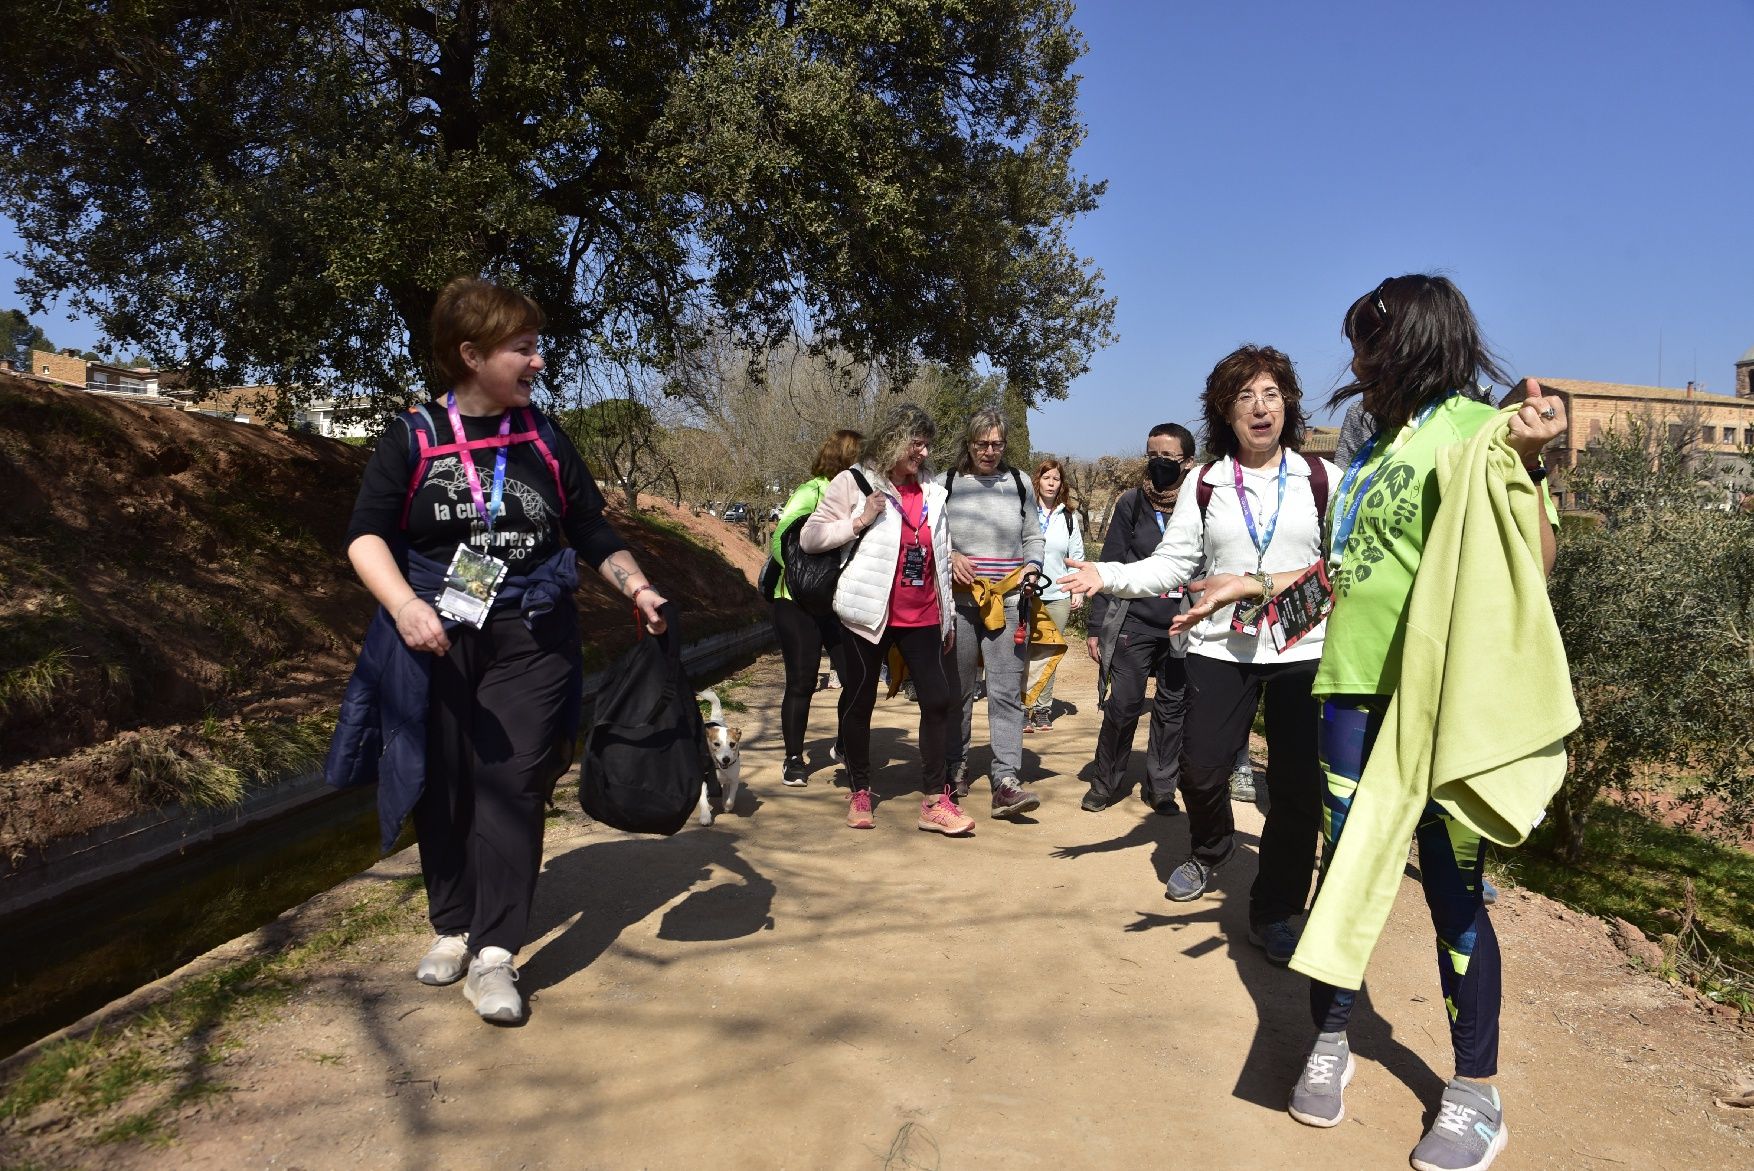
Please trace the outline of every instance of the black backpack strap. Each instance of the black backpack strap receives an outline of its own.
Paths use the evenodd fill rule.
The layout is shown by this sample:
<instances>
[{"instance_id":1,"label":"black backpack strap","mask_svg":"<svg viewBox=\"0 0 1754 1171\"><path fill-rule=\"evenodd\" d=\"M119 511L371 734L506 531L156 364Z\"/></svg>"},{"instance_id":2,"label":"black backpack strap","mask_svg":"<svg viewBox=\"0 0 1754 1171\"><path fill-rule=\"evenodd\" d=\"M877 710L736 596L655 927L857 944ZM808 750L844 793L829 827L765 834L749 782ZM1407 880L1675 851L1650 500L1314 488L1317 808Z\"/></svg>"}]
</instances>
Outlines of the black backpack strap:
<instances>
[{"instance_id":1,"label":"black backpack strap","mask_svg":"<svg viewBox=\"0 0 1754 1171\"><path fill-rule=\"evenodd\" d=\"M1028 496L1019 470L1011 466L1010 472L1014 480L1019 499L1020 515L1027 521L1027 504Z\"/></svg>"}]
</instances>

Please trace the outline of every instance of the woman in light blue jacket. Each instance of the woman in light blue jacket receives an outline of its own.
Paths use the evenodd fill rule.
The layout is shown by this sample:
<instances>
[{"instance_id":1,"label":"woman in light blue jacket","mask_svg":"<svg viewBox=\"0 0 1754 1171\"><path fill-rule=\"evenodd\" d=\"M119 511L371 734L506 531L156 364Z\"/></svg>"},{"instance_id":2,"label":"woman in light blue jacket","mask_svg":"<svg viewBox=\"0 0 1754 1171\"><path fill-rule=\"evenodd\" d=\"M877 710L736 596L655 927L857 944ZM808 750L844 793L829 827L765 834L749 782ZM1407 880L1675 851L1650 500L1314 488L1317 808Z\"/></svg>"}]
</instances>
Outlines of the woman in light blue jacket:
<instances>
[{"instance_id":1,"label":"woman in light blue jacket","mask_svg":"<svg viewBox=\"0 0 1754 1171\"><path fill-rule=\"evenodd\" d=\"M1067 559L1083 560L1085 556L1084 536L1076 510L1077 503L1065 481L1065 470L1061 459L1049 456L1040 460L1032 478L1035 492L1037 517L1045 539L1043 572L1051 581L1068 573ZM1042 592L1041 601L1057 627L1064 633L1072 611L1082 608L1083 599L1056 584ZM1052 727L1053 681L1051 677L1034 705L1025 712L1024 733L1045 732ZM1032 664L1024 695L1033 687L1041 667Z\"/></svg>"}]
</instances>

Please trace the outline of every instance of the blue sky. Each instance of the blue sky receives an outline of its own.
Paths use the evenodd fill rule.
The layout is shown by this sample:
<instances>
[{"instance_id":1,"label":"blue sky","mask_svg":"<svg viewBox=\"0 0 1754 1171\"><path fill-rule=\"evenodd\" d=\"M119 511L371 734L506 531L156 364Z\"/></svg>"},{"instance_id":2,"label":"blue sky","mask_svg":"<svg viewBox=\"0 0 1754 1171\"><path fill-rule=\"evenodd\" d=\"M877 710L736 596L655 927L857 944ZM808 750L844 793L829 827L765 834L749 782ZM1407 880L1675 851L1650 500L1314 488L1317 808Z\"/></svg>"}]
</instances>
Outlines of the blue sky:
<instances>
[{"instance_id":1,"label":"blue sky","mask_svg":"<svg viewBox=\"0 0 1754 1171\"><path fill-rule=\"evenodd\" d=\"M1696 376L1712 391L1729 392L1734 362L1754 341L1754 0L1419 3L1367 0L1201 4L1186 0L1085 0L1074 19L1089 41L1080 100L1090 134L1076 161L1085 173L1110 183L1100 209L1074 227L1073 244L1102 268L1118 304L1119 343L1100 353L1066 402L1047 406L1031 419L1035 446L1083 456L1141 448L1145 431L1159 421L1193 422L1205 372L1242 341L1278 345L1296 360L1308 397L1324 400L1347 360L1338 324L1349 301L1389 274L1442 270L1468 294L1488 336L1514 373L1657 384L1677 386ZM92 346L97 332L52 312L35 317L59 345ZM0 260L0 305L11 304L16 265ZM0 220L0 252L17 246Z\"/></svg>"}]
</instances>

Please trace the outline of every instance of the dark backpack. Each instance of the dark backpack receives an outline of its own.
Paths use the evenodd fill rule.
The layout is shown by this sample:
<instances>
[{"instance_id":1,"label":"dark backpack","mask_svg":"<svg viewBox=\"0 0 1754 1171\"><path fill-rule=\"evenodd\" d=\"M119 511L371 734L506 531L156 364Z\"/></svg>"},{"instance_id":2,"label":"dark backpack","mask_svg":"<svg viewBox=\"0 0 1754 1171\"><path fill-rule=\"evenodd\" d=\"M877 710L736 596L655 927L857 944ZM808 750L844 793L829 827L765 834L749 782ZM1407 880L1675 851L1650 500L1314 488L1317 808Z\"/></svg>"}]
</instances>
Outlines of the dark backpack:
<instances>
[{"instance_id":1,"label":"dark backpack","mask_svg":"<svg viewBox=\"0 0 1754 1171\"><path fill-rule=\"evenodd\" d=\"M596 821L627 832L672 835L682 828L695 808L703 785L713 776L714 766L705 741L704 724L680 658L680 636L666 604L668 627L662 636L643 635L613 663L594 702L580 766L579 797L584 811Z\"/></svg>"},{"instance_id":2,"label":"dark backpack","mask_svg":"<svg viewBox=\"0 0 1754 1171\"><path fill-rule=\"evenodd\" d=\"M1008 466L1004 469L1009 471L1013 479L1019 501L1020 513L1027 520L1027 504L1028 496L1023 484L1023 480L1019 470L1014 467ZM946 494L945 508L948 509L949 500L954 488L954 482L958 475L971 473L960 473L953 470L945 477L944 484ZM1070 519L1068 514L1068 526L1070 526Z\"/></svg>"},{"instance_id":3,"label":"dark backpack","mask_svg":"<svg viewBox=\"0 0 1754 1171\"><path fill-rule=\"evenodd\" d=\"M812 616L822 618L833 617L833 602L842 568L852 559L863 538L863 533L846 547L818 553L808 553L801 546L801 529L808 515L794 520L780 535L780 544L784 561L785 584L792 600ZM870 484L857 467L849 469L861 493L861 500L872 492Z\"/></svg>"}]
</instances>

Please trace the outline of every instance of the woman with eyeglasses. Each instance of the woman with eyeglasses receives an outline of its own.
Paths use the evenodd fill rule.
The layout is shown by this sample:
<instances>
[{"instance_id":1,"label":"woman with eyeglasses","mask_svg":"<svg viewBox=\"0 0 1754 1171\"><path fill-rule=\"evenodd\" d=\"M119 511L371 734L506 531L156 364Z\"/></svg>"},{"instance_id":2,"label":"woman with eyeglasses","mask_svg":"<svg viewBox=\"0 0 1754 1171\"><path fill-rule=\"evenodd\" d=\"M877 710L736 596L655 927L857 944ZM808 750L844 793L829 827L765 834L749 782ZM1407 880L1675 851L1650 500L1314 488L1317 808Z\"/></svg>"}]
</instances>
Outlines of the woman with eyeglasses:
<instances>
[{"instance_id":1,"label":"woman with eyeglasses","mask_svg":"<svg viewBox=\"0 0 1754 1171\"><path fill-rule=\"evenodd\" d=\"M1228 782L1264 691L1270 803L1260 841L1258 872L1249 894L1249 938L1280 966L1290 961L1313 877L1321 806L1321 779L1316 750L1316 708L1309 692L1322 651L1323 623L1292 633L1254 606L1206 609L1192 629L1187 658L1186 774L1183 783L1192 853L1169 877L1165 897L1180 902L1198 899L1238 848ZM1154 555L1136 563L1076 563L1077 572L1061 580L1074 590L1126 598L1152 597L1186 586L1204 564L1208 572L1289 581L1321 558L1323 509L1336 471L1323 460L1298 454L1304 427L1300 385L1289 357L1270 347L1244 346L1223 358L1208 376L1202 400L1205 445L1217 458L1200 470L1192 491L1183 489ZM1178 619L1170 628L1177 632L1191 625Z\"/></svg>"},{"instance_id":2,"label":"woman with eyeglasses","mask_svg":"<svg viewBox=\"0 0 1754 1171\"><path fill-rule=\"evenodd\" d=\"M827 485L799 535L805 552L820 553L857 543L840 574L832 606L843 627L844 670L839 733L849 778L848 828L871 829L875 824L871 787L870 724L882 668L890 647L898 649L917 688L922 797L917 828L950 836L967 836L975 825L953 801L946 778L952 717L960 690L951 653L956 635L951 594L951 546L943 489L931 481L928 460L936 429L929 415L911 402L891 407L866 445L864 461L838 473Z\"/></svg>"},{"instance_id":3,"label":"woman with eyeglasses","mask_svg":"<svg viewBox=\"0 0 1754 1171\"><path fill-rule=\"evenodd\" d=\"M1132 788L1126 777L1148 682L1154 686L1141 797L1159 815L1176 816L1186 690L1186 636L1171 636L1169 625L1184 607L1184 591L1176 587L1151 596L1115 601L1099 593L1091 597L1086 650L1099 667L1098 698L1102 714L1088 790L1080 803L1085 812L1100 812L1124 800ZM1160 546L1197 451L1192 433L1177 423L1162 423L1148 431L1142 481L1116 500L1100 554L1103 562L1133 563L1148 560Z\"/></svg>"},{"instance_id":4,"label":"woman with eyeglasses","mask_svg":"<svg viewBox=\"0 0 1754 1171\"><path fill-rule=\"evenodd\" d=\"M1485 839L1514 844L1527 834L1564 775L1563 739L1578 723L1565 660L1544 584L1555 555L1556 517L1541 485L1540 452L1567 427L1563 404L1525 381L1520 403L1498 411L1466 394L1482 376L1506 384L1462 293L1444 277L1413 275L1388 279L1351 304L1342 329L1353 348L1352 381L1335 393L1334 405L1356 397L1375 425L1338 484L1330 517L1334 604L1314 691L1319 702L1325 845L1321 885L1291 966L1311 977L1311 1015L1317 1036L1289 1100L1292 1117L1311 1126L1332 1127L1344 1118L1343 1092L1356 1068L1345 1032L1366 963L1398 891L1410 836L1419 843L1419 874L1434 926L1442 1001L1448 1012L1455 1065L1434 1121L1410 1157L1419 1171L1480 1171L1491 1164L1507 1139L1496 1075L1501 993L1500 954L1483 895ZM1205 591L1191 617L1283 590L1283 579L1222 574L1192 585Z\"/></svg>"}]
</instances>

